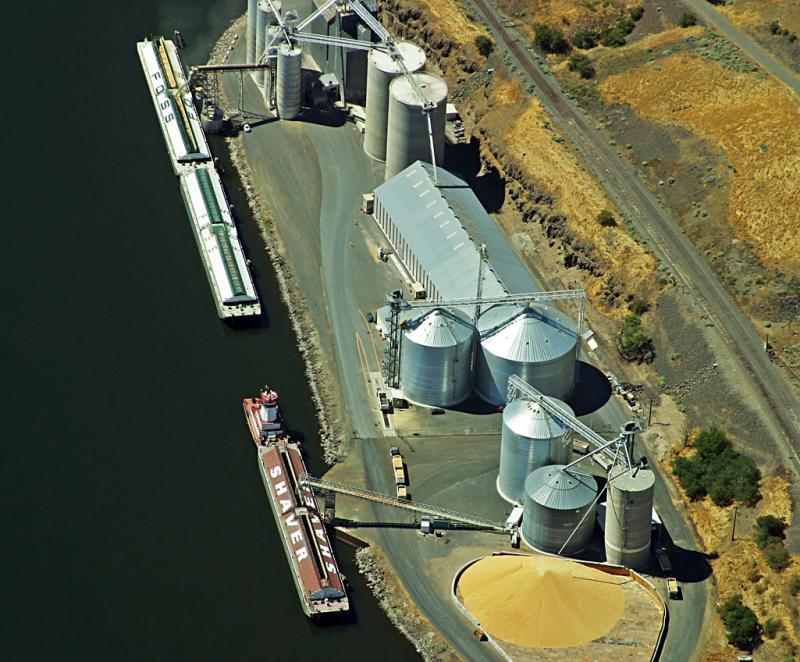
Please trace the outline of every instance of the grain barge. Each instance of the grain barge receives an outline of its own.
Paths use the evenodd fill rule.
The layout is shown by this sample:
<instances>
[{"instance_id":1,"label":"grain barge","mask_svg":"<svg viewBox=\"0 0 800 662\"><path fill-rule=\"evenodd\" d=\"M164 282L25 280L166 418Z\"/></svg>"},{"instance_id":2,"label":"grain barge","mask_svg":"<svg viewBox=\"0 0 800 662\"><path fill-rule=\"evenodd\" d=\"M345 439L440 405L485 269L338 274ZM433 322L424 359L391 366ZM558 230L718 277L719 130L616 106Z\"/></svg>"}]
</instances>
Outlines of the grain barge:
<instances>
[{"instance_id":1,"label":"grain barge","mask_svg":"<svg viewBox=\"0 0 800 662\"><path fill-rule=\"evenodd\" d=\"M178 177L181 191L204 268L214 299L218 315L222 319L257 316L261 314L261 306L233 219L220 177L213 163L212 155L196 111L177 50L173 42L162 38L138 41L137 49L174 172Z\"/></svg>"},{"instance_id":2,"label":"grain barge","mask_svg":"<svg viewBox=\"0 0 800 662\"><path fill-rule=\"evenodd\" d=\"M349 604L343 577L338 568L331 544L311 488L299 484L298 477L307 473L299 444L289 438L284 425L276 392L266 386L257 397L244 399L243 404L245 417L257 450L258 465L304 613L314 619L348 612Z\"/></svg>"}]
</instances>

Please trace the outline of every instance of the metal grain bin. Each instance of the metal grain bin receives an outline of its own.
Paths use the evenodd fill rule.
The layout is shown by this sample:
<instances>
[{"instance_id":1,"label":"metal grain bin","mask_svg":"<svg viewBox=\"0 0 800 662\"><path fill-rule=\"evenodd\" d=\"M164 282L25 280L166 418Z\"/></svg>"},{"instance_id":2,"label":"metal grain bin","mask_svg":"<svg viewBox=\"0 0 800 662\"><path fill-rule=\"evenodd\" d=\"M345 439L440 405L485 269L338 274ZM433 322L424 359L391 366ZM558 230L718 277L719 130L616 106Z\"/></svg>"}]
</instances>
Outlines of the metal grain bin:
<instances>
[{"instance_id":1,"label":"metal grain bin","mask_svg":"<svg viewBox=\"0 0 800 662\"><path fill-rule=\"evenodd\" d=\"M524 510L521 534L527 544L542 551L558 553L562 546L569 541L561 554L572 555L579 552L590 543L595 523L595 499L598 493L597 483L593 476L573 470L564 471L563 465L550 465L539 468L529 475L525 482Z\"/></svg>"},{"instance_id":2,"label":"metal grain bin","mask_svg":"<svg viewBox=\"0 0 800 662\"><path fill-rule=\"evenodd\" d=\"M400 385L406 398L413 402L440 407L452 406L464 400L470 394L470 360L473 342L474 328L468 319L459 313L446 311L440 308L435 308L408 322L402 336L400 379Z\"/></svg>"},{"instance_id":3,"label":"metal grain bin","mask_svg":"<svg viewBox=\"0 0 800 662\"><path fill-rule=\"evenodd\" d=\"M434 157L437 165L443 164L447 94L447 84L442 78L428 73L418 73L413 75L415 86L404 77L395 78L391 83L389 89L390 93L387 134L385 179L388 180L418 160L431 164L431 133L432 133ZM423 111L423 101L417 93L417 88L421 91L427 101L435 105L431 111Z\"/></svg>"},{"instance_id":4,"label":"metal grain bin","mask_svg":"<svg viewBox=\"0 0 800 662\"><path fill-rule=\"evenodd\" d=\"M648 469L631 469L615 466L609 477L605 524L605 549L608 562L636 569L646 566L650 557L652 513L655 481L653 472Z\"/></svg>"},{"instance_id":5,"label":"metal grain bin","mask_svg":"<svg viewBox=\"0 0 800 662\"><path fill-rule=\"evenodd\" d=\"M505 404L508 379L512 374L516 374L546 395L565 400L574 389L577 334L576 327L568 317L555 308L535 304L524 308L513 305L500 305L492 307L482 315L478 323L480 338L480 348L477 358L476 392L487 402L494 405Z\"/></svg>"},{"instance_id":6,"label":"metal grain bin","mask_svg":"<svg viewBox=\"0 0 800 662\"><path fill-rule=\"evenodd\" d=\"M563 422L547 413L536 402L525 399L519 399L510 402L503 412L499 471L497 482L497 490L502 498L512 503L519 504L523 503L525 480L530 473L542 466L553 464L566 464L569 460L572 448L571 437L568 433L569 429ZM549 400L570 415L574 415L573 410L565 403L550 397Z\"/></svg>"},{"instance_id":7,"label":"metal grain bin","mask_svg":"<svg viewBox=\"0 0 800 662\"><path fill-rule=\"evenodd\" d=\"M366 114L364 148L368 156L383 162L386 157L386 150L390 83L401 74L400 66L388 53L373 49L368 58L366 100ZM426 58L423 48L411 42L397 42L397 48L407 69L413 73L421 70L425 66Z\"/></svg>"}]
</instances>

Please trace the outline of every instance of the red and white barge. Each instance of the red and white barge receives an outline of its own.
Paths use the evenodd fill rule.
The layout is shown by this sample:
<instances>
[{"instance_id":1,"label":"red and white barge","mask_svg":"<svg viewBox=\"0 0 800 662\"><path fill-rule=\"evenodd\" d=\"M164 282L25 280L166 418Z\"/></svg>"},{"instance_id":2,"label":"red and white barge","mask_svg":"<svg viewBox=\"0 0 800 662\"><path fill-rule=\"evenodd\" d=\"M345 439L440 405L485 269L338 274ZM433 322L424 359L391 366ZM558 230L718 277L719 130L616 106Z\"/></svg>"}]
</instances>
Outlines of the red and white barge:
<instances>
[{"instance_id":1,"label":"red and white barge","mask_svg":"<svg viewBox=\"0 0 800 662\"><path fill-rule=\"evenodd\" d=\"M339 571L328 535L311 487L299 485L298 477L307 472L298 443L290 439L284 426L276 392L266 386L257 397L244 399L243 404L246 420L257 449L258 464L297 590L304 613L311 618L329 614L344 613L350 609L343 577Z\"/></svg>"}]
</instances>

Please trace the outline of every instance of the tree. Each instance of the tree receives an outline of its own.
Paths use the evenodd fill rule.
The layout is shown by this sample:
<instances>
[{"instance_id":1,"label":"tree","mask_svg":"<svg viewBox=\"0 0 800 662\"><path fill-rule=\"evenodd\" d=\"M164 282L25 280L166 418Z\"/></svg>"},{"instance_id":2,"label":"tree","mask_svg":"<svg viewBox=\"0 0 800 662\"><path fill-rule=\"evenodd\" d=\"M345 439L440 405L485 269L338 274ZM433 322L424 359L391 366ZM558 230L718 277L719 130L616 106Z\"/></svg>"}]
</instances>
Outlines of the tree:
<instances>
[{"instance_id":1,"label":"tree","mask_svg":"<svg viewBox=\"0 0 800 662\"><path fill-rule=\"evenodd\" d=\"M597 45L597 35L595 31L587 28L581 28L573 36L571 42L575 47L586 50L593 48Z\"/></svg>"},{"instance_id":2,"label":"tree","mask_svg":"<svg viewBox=\"0 0 800 662\"><path fill-rule=\"evenodd\" d=\"M692 500L700 499L706 495L705 478L702 465L698 462L682 457L677 457L673 463L673 472L677 477L688 497Z\"/></svg>"},{"instance_id":3,"label":"tree","mask_svg":"<svg viewBox=\"0 0 800 662\"><path fill-rule=\"evenodd\" d=\"M538 23L534 25L535 37L534 41L545 53L562 54L569 52L570 46L563 33L557 28L552 27L545 24Z\"/></svg>"},{"instance_id":4,"label":"tree","mask_svg":"<svg viewBox=\"0 0 800 662\"><path fill-rule=\"evenodd\" d=\"M697 20L695 15L689 12L684 12L681 17L679 23L680 27L684 28L691 27L697 25Z\"/></svg>"},{"instance_id":5,"label":"tree","mask_svg":"<svg viewBox=\"0 0 800 662\"><path fill-rule=\"evenodd\" d=\"M650 304L646 301L642 299L638 298L634 298L630 303L628 307L630 311L640 316L646 312L650 309Z\"/></svg>"},{"instance_id":6,"label":"tree","mask_svg":"<svg viewBox=\"0 0 800 662\"><path fill-rule=\"evenodd\" d=\"M719 456L726 451L731 448L731 444L725 432L715 427L703 428L697 435L695 439L694 444L699 456L708 459L712 459Z\"/></svg>"},{"instance_id":7,"label":"tree","mask_svg":"<svg viewBox=\"0 0 800 662\"><path fill-rule=\"evenodd\" d=\"M756 524L756 532L755 539L758 545L763 549L771 542L778 541L782 541L785 537L786 522L782 519L771 515L757 517Z\"/></svg>"},{"instance_id":8,"label":"tree","mask_svg":"<svg viewBox=\"0 0 800 662\"><path fill-rule=\"evenodd\" d=\"M613 214L607 209L604 209L599 212L597 216L597 220L600 225L604 227L609 227L616 226L617 222Z\"/></svg>"},{"instance_id":9,"label":"tree","mask_svg":"<svg viewBox=\"0 0 800 662\"><path fill-rule=\"evenodd\" d=\"M774 638L778 631L781 629L782 625L780 621L774 618L770 618L766 620L763 626L763 631L766 636L771 639Z\"/></svg>"},{"instance_id":10,"label":"tree","mask_svg":"<svg viewBox=\"0 0 800 662\"><path fill-rule=\"evenodd\" d=\"M792 596L797 595L800 591L800 575L794 574L789 580L787 586L789 591Z\"/></svg>"},{"instance_id":11,"label":"tree","mask_svg":"<svg viewBox=\"0 0 800 662\"><path fill-rule=\"evenodd\" d=\"M494 41L486 35L478 35L474 41L476 47L478 51L482 56L487 57L493 52L495 45Z\"/></svg>"},{"instance_id":12,"label":"tree","mask_svg":"<svg viewBox=\"0 0 800 662\"><path fill-rule=\"evenodd\" d=\"M646 362L652 360L654 353L652 340L644 331L641 326L641 321L638 315L632 313L626 316L623 328L621 330L618 337L618 345L621 355L628 360L636 360L640 362Z\"/></svg>"},{"instance_id":13,"label":"tree","mask_svg":"<svg viewBox=\"0 0 800 662\"><path fill-rule=\"evenodd\" d=\"M625 37L626 35L615 27L603 31L600 36L600 42L603 46L610 47L620 47L626 45Z\"/></svg>"},{"instance_id":14,"label":"tree","mask_svg":"<svg viewBox=\"0 0 800 662\"><path fill-rule=\"evenodd\" d=\"M732 645L743 650L752 650L759 641L759 624L755 613L748 607L742 604L741 594L734 594L720 606L719 611L725 624L728 641Z\"/></svg>"},{"instance_id":15,"label":"tree","mask_svg":"<svg viewBox=\"0 0 800 662\"><path fill-rule=\"evenodd\" d=\"M570 57L568 64L568 68L572 71L577 71L583 79L588 79L594 77L595 73L594 66L588 56L581 54L575 54Z\"/></svg>"},{"instance_id":16,"label":"tree","mask_svg":"<svg viewBox=\"0 0 800 662\"><path fill-rule=\"evenodd\" d=\"M631 19L635 21L639 21L642 17L644 13L644 7L640 5L631 8L629 12Z\"/></svg>"},{"instance_id":17,"label":"tree","mask_svg":"<svg viewBox=\"0 0 800 662\"><path fill-rule=\"evenodd\" d=\"M775 571L780 572L787 568L791 561L789 553L782 541L773 541L768 543L764 551L766 563Z\"/></svg>"}]
</instances>

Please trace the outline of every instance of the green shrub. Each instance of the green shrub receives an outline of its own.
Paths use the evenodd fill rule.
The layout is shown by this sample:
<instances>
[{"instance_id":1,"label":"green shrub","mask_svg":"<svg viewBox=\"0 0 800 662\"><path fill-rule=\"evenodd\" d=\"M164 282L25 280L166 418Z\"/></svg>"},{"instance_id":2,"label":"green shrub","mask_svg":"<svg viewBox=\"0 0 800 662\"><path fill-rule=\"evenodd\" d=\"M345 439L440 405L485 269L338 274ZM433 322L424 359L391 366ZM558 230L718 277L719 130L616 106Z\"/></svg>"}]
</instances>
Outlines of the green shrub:
<instances>
[{"instance_id":1,"label":"green shrub","mask_svg":"<svg viewBox=\"0 0 800 662\"><path fill-rule=\"evenodd\" d=\"M695 439L694 444L699 456L704 459L711 459L716 456L720 455L731 448L731 443L725 432L715 427L703 428L697 435Z\"/></svg>"},{"instance_id":2,"label":"green shrub","mask_svg":"<svg viewBox=\"0 0 800 662\"><path fill-rule=\"evenodd\" d=\"M621 355L626 359L630 361L635 360L641 362L647 362L651 361L654 355L652 340L642 329L640 317L634 313L632 313L626 316L623 328L621 330L618 337L618 347Z\"/></svg>"},{"instance_id":3,"label":"green shrub","mask_svg":"<svg viewBox=\"0 0 800 662\"><path fill-rule=\"evenodd\" d=\"M782 519L769 515L757 517L756 524L756 532L755 539L758 545L763 549L771 542L782 541L785 537L786 522Z\"/></svg>"},{"instance_id":4,"label":"green shrub","mask_svg":"<svg viewBox=\"0 0 800 662\"><path fill-rule=\"evenodd\" d=\"M603 209L598 213L597 217L597 221L601 226L606 227L612 227L617 225L616 219L612 213L608 209Z\"/></svg>"},{"instance_id":5,"label":"green shrub","mask_svg":"<svg viewBox=\"0 0 800 662\"><path fill-rule=\"evenodd\" d=\"M575 54L570 57L568 64L568 68L572 71L577 71L583 79L588 79L594 77L595 73L594 66L588 56L581 54Z\"/></svg>"},{"instance_id":6,"label":"green shrub","mask_svg":"<svg viewBox=\"0 0 800 662\"><path fill-rule=\"evenodd\" d=\"M782 541L769 542L764 551L765 559L768 565L775 571L780 572L787 568L791 559L788 551Z\"/></svg>"},{"instance_id":7,"label":"green shrub","mask_svg":"<svg viewBox=\"0 0 800 662\"><path fill-rule=\"evenodd\" d=\"M796 574L790 577L787 584L787 587L791 595L797 595L800 591L800 575Z\"/></svg>"},{"instance_id":8,"label":"green shrub","mask_svg":"<svg viewBox=\"0 0 800 662\"><path fill-rule=\"evenodd\" d=\"M752 650L759 642L759 624L755 613L741 602L741 595L735 593L719 607L719 611L725 625L728 642L732 645L743 650Z\"/></svg>"},{"instance_id":9,"label":"green shrub","mask_svg":"<svg viewBox=\"0 0 800 662\"><path fill-rule=\"evenodd\" d=\"M681 17L679 21L680 27L685 28L691 27L697 25L697 19L695 15L689 12L684 12Z\"/></svg>"},{"instance_id":10,"label":"green shrub","mask_svg":"<svg viewBox=\"0 0 800 662\"><path fill-rule=\"evenodd\" d=\"M474 43L478 51L482 56L487 57L493 52L495 45L494 41L486 35L479 35L475 38Z\"/></svg>"},{"instance_id":11,"label":"green shrub","mask_svg":"<svg viewBox=\"0 0 800 662\"><path fill-rule=\"evenodd\" d=\"M778 631L782 628L782 624L779 620L772 618L768 618L763 625L763 631L764 635L770 639L774 638Z\"/></svg>"},{"instance_id":12,"label":"green shrub","mask_svg":"<svg viewBox=\"0 0 800 662\"><path fill-rule=\"evenodd\" d=\"M563 33L557 28L552 27L545 24L538 23L534 25L535 37L534 41L541 49L547 53L562 54L569 52L570 46Z\"/></svg>"},{"instance_id":13,"label":"green shrub","mask_svg":"<svg viewBox=\"0 0 800 662\"><path fill-rule=\"evenodd\" d=\"M777 20L773 20L768 24L767 28L769 32L773 35L778 35L781 31L780 25Z\"/></svg>"},{"instance_id":14,"label":"green shrub","mask_svg":"<svg viewBox=\"0 0 800 662\"><path fill-rule=\"evenodd\" d=\"M707 0L710 4L719 6L723 6L727 4L727 0Z\"/></svg>"},{"instance_id":15,"label":"green shrub","mask_svg":"<svg viewBox=\"0 0 800 662\"><path fill-rule=\"evenodd\" d=\"M700 463L684 457L677 457L673 463L672 470L677 477L688 497L692 500L700 499L706 495L705 478L704 472Z\"/></svg>"},{"instance_id":16,"label":"green shrub","mask_svg":"<svg viewBox=\"0 0 800 662\"><path fill-rule=\"evenodd\" d=\"M585 50L593 48L597 45L597 35L595 31L587 28L581 28L572 36L571 43L577 48L583 49Z\"/></svg>"},{"instance_id":17,"label":"green shrub","mask_svg":"<svg viewBox=\"0 0 800 662\"><path fill-rule=\"evenodd\" d=\"M645 11L643 6L639 5L640 6L635 6L631 8L629 12L630 18L634 21L639 21L642 17Z\"/></svg>"},{"instance_id":18,"label":"green shrub","mask_svg":"<svg viewBox=\"0 0 800 662\"><path fill-rule=\"evenodd\" d=\"M634 298L630 303L628 307L630 311L637 315L642 315L650 309L650 304L646 301L638 298Z\"/></svg>"}]
</instances>

